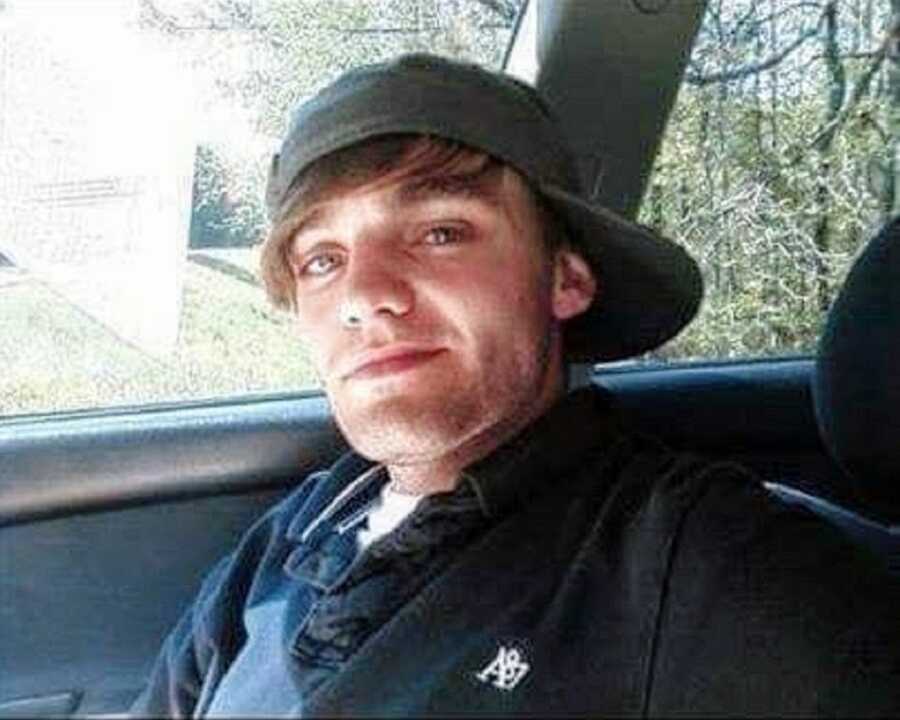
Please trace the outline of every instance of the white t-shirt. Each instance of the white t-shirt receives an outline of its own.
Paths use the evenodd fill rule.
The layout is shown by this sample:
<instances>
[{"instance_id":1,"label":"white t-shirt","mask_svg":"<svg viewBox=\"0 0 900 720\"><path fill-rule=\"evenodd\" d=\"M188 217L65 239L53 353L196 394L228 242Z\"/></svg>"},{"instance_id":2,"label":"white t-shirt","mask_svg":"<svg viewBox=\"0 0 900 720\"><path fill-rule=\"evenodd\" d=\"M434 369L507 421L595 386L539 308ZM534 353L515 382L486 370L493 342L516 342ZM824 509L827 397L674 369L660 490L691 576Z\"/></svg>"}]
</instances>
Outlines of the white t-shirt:
<instances>
[{"instance_id":1,"label":"white t-shirt","mask_svg":"<svg viewBox=\"0 0 900 720\"><path fill-rule=\"evenodd\" d=\"M415 508L424 495L400 493L392 488L392 483L386 483L381 490L380 495L367 516L368 527L360 530L357 537L361 551L367 549L371 544L397 527Z\"/></svg>"}]
</instances>

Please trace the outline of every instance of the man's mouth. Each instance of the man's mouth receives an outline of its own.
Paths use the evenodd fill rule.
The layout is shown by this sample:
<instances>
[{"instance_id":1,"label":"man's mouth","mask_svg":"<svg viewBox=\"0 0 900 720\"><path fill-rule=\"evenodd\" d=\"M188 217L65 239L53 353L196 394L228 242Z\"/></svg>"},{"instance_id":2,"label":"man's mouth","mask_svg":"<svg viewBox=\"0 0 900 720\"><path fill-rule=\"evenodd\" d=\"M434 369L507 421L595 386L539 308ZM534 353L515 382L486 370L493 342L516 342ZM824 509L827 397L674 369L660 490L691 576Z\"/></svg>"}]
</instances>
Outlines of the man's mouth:
<instances>
[{"instance_id":1,"label":"man's mouth","mask_svg":"<svg viewBox=\"0 0 900 720\"><path fill-rule=\"evenodd\" d=\"M359 380L374 379L402 373L412 370L428 362L443 352L444 348L432 349L419 349L387 348L363 356L357 362L353 370L347 374L346 379Z\"/></svg>"}]
</instances>

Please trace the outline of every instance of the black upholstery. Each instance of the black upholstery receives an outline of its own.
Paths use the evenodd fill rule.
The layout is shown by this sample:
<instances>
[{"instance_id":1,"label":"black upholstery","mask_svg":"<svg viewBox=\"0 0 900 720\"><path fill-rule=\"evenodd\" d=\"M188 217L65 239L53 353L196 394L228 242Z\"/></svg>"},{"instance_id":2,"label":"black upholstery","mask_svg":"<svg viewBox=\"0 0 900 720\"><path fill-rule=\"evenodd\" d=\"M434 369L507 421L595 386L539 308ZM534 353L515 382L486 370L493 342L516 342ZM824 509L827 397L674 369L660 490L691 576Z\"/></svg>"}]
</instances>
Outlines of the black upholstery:
<instances>
[{"instance_id":1,"label":"black upholstery","mask_svg":"<svg viewBox=\"0 0 900 720\"><path fill-rule=\"evenodd\" d=\"M776 483L765 483L767 489L788 504L800 505L822 517L841 530L857 545L867 548L883 561L884 565L891 574L900 577L900 526L886 524L870 518L815 495L810 494L789 486Z\"/></svg>"},{"instance_id":2,"label":"black upholstery","mask_svg":"<svg viewBox=\"0 0 900 720\"><path fill-rule=\"evenodd\" d=\"M781 484L768 484L769 489L785 501L805 506L841 529L856 543L867 548L882 560L891 573L900 576L900 511L900 368L896 367L900 359L900 221L899 217L884 228L866 247L854 264L839 295L830 310L820 342L812 383L812 394L819 431L826 448L872 506L879 508L879 518L891 518L889 522L877 521L815 496Z\"/></svg>"},{"instance_id":3,"label":"black upholstery","mask_svg":"<svg viewBox=\"0 0 900 720\"><path fill-rule=\"evenodd\" d=\"M838 297L831 308L819 347L813 384L815 412L824 443L835 459L866 495L885 508L889 517L900 518L900 359L900 218L896 218L872 239L853 266Z\"/></svg>"}]
</instances>

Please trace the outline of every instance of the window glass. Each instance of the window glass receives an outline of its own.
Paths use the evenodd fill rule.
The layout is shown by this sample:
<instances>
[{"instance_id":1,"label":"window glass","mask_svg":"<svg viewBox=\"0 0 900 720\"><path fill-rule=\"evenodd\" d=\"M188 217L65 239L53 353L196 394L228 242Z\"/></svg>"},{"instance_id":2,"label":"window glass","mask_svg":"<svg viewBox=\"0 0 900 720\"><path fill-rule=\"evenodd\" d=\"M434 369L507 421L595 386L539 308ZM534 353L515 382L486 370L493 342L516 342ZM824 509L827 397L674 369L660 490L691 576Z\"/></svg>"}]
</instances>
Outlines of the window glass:
<instances>
[{"instance_id":1,"label":"window glass","mask_svg":"<svg viewBox=\"0 0 900 720\"><path fill-rule=\"evenodd\" d=\"M641 210L641 220L683 243L701 263L707 288L704 308L690 328L655 356L666 358L765 356L813 352L824 316L858 249L886 219L900 211L898 148L900 135L900 48L890 10L900 11L896 0L843 0L839 2L806 2L799 0L710 0Z\"/></svg>"},{"instance_id":2,"label":"window glass","mask_svg":"<svg viewBox=\"0 0 900 720\"><path fill-rule=\"evenodd\" d=\"M316 387L317 381L287 315L270 309L257 278L258 242L264 230L263 196L265 173L292 107L347 68L407 51L429 50L499 68L523 0L27 0L0 0L0 407L0 416Z\"/></svg>"}]
</instances>

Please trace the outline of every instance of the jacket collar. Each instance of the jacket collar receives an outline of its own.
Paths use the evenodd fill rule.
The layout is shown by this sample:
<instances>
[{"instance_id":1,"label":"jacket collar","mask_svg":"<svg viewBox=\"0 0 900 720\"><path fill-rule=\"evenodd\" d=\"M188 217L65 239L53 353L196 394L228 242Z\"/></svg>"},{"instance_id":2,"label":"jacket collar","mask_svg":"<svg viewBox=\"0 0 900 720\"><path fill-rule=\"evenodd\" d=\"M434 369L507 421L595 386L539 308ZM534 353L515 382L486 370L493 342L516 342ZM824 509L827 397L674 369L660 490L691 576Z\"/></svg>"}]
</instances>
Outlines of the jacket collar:
<instances>
[{"instance_id":1,"label":"jacket collar","mask_svg":"<svg viewBox=\"0 0 900 720\"><path fill-rule=\"evenodd\" d=\"M293 542L316 543L334 527L353 523L356 518L365 513L376 499L381 488L389 479L383 467L353 452L348 452L341 456L327 472L318 474L315 479L311 477L307 482L315 483L303 510L293 517L286 530L286 537Z\"/></svg>"},{"instance_id":2,"label":"jacket collar","mask_svg":"<svg viewBox=\"0 0 900 720\"><path fill-rule=\"evenodd\" d=\"M611 406L611 397L606 391L592 386L576 390L562 397L542 415L490 454L467 467L456 490L431 496L421 504L427 506L474 495L483 514L489 517L500 515L511 506L524 501L583 463L586 454L596 449L607 448L616 440L618 424ZM335 463L328 474L331 499L314 520L301 531L299 526L292 528L294 533L308 539L315 531L339 521L373 501L388 477L383 467L350 451Z\"/></svg>"},{"instance_id":3,"label":"jacket collar","mask_svg":"<svg viewBox=\"0 0 900 720\"><path fill-rule=\"evenodd\" d=\"M466 486L477 496L483 513L488 516L497 516L512 506L523 502L546 489L550 489L549 485L584 464L585 456L592 451L610 447L619 435L617 421L611 405L611 397L606 391L591 386L576 390L562 397L541 416L489 455L466 468L459 490Z\"/></svg>"}]
</instances>

